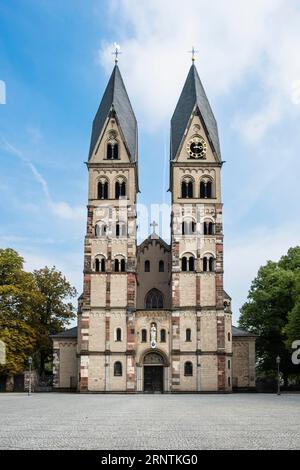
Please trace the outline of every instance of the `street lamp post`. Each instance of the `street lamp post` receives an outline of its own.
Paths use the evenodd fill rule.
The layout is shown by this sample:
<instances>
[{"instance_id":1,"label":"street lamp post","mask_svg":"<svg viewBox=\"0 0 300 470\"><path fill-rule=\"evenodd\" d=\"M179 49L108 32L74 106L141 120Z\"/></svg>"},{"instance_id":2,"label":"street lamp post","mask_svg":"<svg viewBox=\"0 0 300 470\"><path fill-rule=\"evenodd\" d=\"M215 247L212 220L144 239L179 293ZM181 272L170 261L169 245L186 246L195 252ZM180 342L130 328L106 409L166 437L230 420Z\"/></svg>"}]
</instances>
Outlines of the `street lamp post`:
<instances>
[{"instance_id":1,"label":"street lamp post","mask_svg":"<svg viewBox=\"0 0 300 470\"><path fill-rule=\"evenodd\" d=\"M31 384L32 386L31 379L32 363L32 358L30 355L28 359L29 369L29 377L28 392L28 396L32 395L31 394Z\"/></svg>"},{"instance_id":2,"label":"street lamp post","mask_svg":"<svg viewBox=\"0 0 300 470\"><path fill-rule=\"evenodd\" d=\"M280 395L281 394L280 389L280 359L281 361L279 354L276 358L277 368L277 395Z\"/></svg>"}]
</instances>

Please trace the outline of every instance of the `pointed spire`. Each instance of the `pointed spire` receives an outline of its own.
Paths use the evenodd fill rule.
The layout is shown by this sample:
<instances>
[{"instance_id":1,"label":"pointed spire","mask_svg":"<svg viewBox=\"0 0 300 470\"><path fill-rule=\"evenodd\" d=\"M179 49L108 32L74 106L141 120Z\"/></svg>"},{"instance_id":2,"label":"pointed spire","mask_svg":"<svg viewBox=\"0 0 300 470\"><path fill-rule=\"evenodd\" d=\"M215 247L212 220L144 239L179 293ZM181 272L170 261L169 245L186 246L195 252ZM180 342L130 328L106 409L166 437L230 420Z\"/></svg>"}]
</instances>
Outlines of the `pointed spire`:
<instances>
[{"instance_id":1,"label":"pointed spire","mask_svg":"<svg viewBox=\"0 0 300 470\"><path fill-rule=\"evenodd\" d=\"M137 122L127 93L118 65L116 64L113 70L103 96L99 107L93 122L91 141L89 155L90 160L111 111L115 111L117 120L123 134L124 142L129 154L131 161L137 161Z\"/></svg>"},{"instance_id":2,"label":"pointed spire","mask_svg":"<svg viewBox=\"0 0 300 470\"><path fill-rule=\"evenodd\" d=\"M188 125L191 118L198 108L200 114L210 138L218 159L221 161L220 145L219 141L217 123L202 84L196 68L193 61L178 102L171 121L171 160L175 159L179 150Z\"/></svg>"}]
</instances>

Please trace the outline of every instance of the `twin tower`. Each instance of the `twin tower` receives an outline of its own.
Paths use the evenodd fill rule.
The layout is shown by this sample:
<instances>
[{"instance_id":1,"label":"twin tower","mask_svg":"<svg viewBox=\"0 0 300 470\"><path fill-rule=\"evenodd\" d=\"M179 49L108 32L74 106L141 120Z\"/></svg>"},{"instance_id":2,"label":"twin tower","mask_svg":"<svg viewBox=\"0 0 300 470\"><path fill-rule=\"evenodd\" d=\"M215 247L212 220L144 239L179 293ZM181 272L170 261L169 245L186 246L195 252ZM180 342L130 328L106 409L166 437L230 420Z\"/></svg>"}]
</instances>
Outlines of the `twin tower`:
<instances>
[{"instance_id":1,"label":"twin tower","mask_svg":"<svg viewBox=\"0 0 300 470\"><path fill-rule=\"evenodd\" d=\"M84 249L84 290L79 303L77 346L78 390L82 392L177 392L232 391L232 331L230 297L223 291L223 240L220 172L222 164L217 124L194 64L192 64L171 121L170 152L170 189L172 196L171 227L171 245L167 244L154 232L142 243L137 246L137 221L136 206L138 189L138 155L137 122L118 67L114 68L93 123L88 163L89 185L87 227Z\"/></svg>"}]
</instances>

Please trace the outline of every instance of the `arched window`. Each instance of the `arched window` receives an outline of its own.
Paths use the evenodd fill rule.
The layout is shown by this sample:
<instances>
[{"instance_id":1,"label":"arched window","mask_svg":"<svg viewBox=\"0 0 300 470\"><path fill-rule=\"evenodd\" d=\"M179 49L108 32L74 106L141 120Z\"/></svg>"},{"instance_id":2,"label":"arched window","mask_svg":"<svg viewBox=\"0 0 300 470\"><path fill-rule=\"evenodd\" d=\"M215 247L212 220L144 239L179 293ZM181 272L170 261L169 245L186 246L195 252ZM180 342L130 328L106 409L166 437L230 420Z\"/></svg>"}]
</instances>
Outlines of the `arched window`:
<instances>
[{"instance_id":1,"label":"arched window","mask_svg":"<svg viewBox=\"0 0 300 470\"><path fill-rule=\"evenodd\" d=\"M191 255L187 254L189 255L184 255L181 260L181 270L184 272L191 272L195 271L195 259L193 255Z\"/></svg>"},{"instance_id":2,"label":"arched window","mask_svg":"<svg viewBox=\"0 0 300 470\"><path fill-rule=\"evenodd\" d=\"M162 293L159 290L155 289L151 289L153 290L149 291L146 297L146 303L145 301L146 307L146 309L162 309L163 307L163 297Z\"/></svg>"},{"instance_id":3,"label":"arched window","mask_svg":"<svg viewBox=\"0 0 300 470\"><path fill-rule=\"evenodd\" d=\"M215 261L213 256L207 256L203 257L203 271L206 272L214 272L215 268Z\"/></svg>"},{"instance_id":4,"label":"arched window","mask_svg":"<svg viewBox=\"0 0 300 470\"><path fill-rule=\"evenodd\" d=\"M190 273L191 271L192 273L195 269L194 257L192 255L189 259L189 265L188 265Z\"/></svg>"},{"instance_id":5,"label":"arched window","mask_svg":"<svg viewBox=\"0 0 300 470\"><path fill-rule=\"evenodd\" d=\"M146 272L150 272L150 261L148 260L146 260L144 266L144 271Z\"/></svg>"},{"instance_id":6,"label":"arched window","mask_svg":"<svg viewBox=\"0 0 300 470\"><path fill-rule=\"evenodd\" d=\"M141 334L141 341L143 342L147 342L147 331L146 329L142 329Z\"/></svg>"},{"instance_id":7,"label":"arched window","mask_svg":"<svg viewBox=\"0 0 300 470\"><path fill-rule=\"evenodd\" d=\"M213 186L212 181L208 179L205 179L201 181L200 186L200 198L212 198L213 196Z\"/></svg>"},{"instance_id":8,"label":"arched window","mask_svg":"<svg viewBox=\"0 0 300 470\"><path fill-rule=\"evenodd\" d=\"M122 376L122 363L119 361L118 361L114 363L114 376Z\"/></svg>"},{"instance_id":9,"label":"arched window","mask_svg":"<svg viewBox=\"0 0 300 470\"><path fill-rule=\"evenodd\" d=\"M189 328L187 329L186 330L186 342L191 342L191 329Z\"/></svg>"},{"instance_id":10,"label":"arched window","mask_svg":"<svg viewBox=\"0 0 300 470\"><path fill-rule=\"evenodd\" d=\"M115 141L110 141L107 145L107 159L114 160L118 159L119 158L119 154L118 143Z\"/></svg>"},{"instance_id":11,"label":"arched window","mask_svg":"<svg viewBox=\"0 0 300 470\"><path fill-rule=\"evenodd\" d=\"M118 222L116 225L115 234L117 238L125 238L127 235L127 227L125 223L123 222Z\"/></svg>"},{"instance_id":12,"label":"arched window","mask_svg":"<svg viewBox=\"0 0 300 470\"><path fill-rule=\"evenodd\" d=\"M196 224L194 220L186 218L182 223L182 235L191 235L195 233L196 231Z\"/></svg>"},{"instance_id":13,"label":"arched window","mask_svg":"<svg viewBox=\"0 0 300 470\"><path fill-rule=\"evenodd\" d=\"M181 197L184 198L193 198L193 181L191 180L186 179L182 181L181 186Z\"/></svg>"},{"instance_id":14,"label":"arched window","mask_svg":"<svg viewBox=\"0 0 300 470\"><path fill-rule=\"evenodd\" d=\"M161 343L165 343L166 341L166 330L164 329L163 328L160 332L160 341Z\"/></svg>"},{"instance_id":15,"label":"arched window","mask_svg":"<svg viewBox=\"0 0 300 470\"><path fill-rule=\"evenodd\" d=\"M103 223L96 223L95 228L95 236L98 238L105 237L107 233L107 226Z\"/></svg>"},{"instance_id":16,"label":"arched window","mask_svg":"<svg viewBox=\"0 0 300 470\"><path fill-rule=\"evenodd\" d=\"M95 259L95 271L98 272L105 272L106 268L105 264L105 260L104 256L97 256Z\"/></svg>"},{"instance_id":17,"label":"arched window","mask_svg":"<svg viewBox=\"0 0 300 470\"><path fill-rule=\"evenodd\" d=\"M164 272L164 262L165 261L161 260L159 262L159 272Z\"/></svg>"},{"instance_id":18,"label":"arched window","mask_svg":"<svg viewBox=\"0 0 300 470\"><path fill-rule=\"evenodd\" d=\"M122 332L121 328L117 328L116 331L116 342L121 342L122 340Z\"/></svg>"},{"instance_id":19,"label":"arched window","mask_svg":"<svg viewBox=\"0 0 300 470\"><path fill-rule=\"evenodd\" d=\"M228 340L230 343L231 339L231 335L229 331L228 333Z\"/></svg>"},{"instance_id":20,"label":"arched window","mask_svg":"<svg viewBox=\"0 0 300 470\"><path fill-rule=\"evenodd\" d=\"M108 199L108 183L107 181L103 182L104 181L100 182L99 181L97 188L97 198L100 199Z\"/></svg>"},{"instance_id":21,"label":"arched window","mask_svg":"<svg viewBox=\"0 0 300 470\"><path fill-rule=\"evenodd\" d=\"M121 267L121 272L125 272L126 268L126 263L124 258L121 259L120 269Z\"/></svg>"},{"instance_id":22,"label":"arched window","mask_svg":"<svg viewBox=\"0 0 300 470\"><path fill-rule=\"evenodd\" d=\"M193 376L193 366L191 362L185 362L184 367L184 375L187 376Z\"/></svg>"},{"instance_id":23,"label":"arched window","mask_svg":"<svg viewBox=\"0 0 300 470\"><path fill-rule=\"evenodd\" d=\"M214 227L214 223L210 221L204 221L204 235L214 235L215 231Z\"/></svg>"},{"instance_id":24,"label":"arched window","mask_svg":"<svg viewBox=\"0 0 300 470\"><path fill-rule=\"evenodd\" d=\"M126 195L126 184L124 180L123 182L117 181L115 184L115 197L116 199L120 199L121 197L125 197Z\"/></svg>"},{"instance_id":25,"label":"arched window","mask_svg":"<svg viewBox=\"0 0 300 470\"><path fill-rule=\"evenodd\" d=\"M117 272L125 272L126 268L125 258L121 256L119 256L115 258L114 263L114 271Z\"/></svg>"}]
</instances>

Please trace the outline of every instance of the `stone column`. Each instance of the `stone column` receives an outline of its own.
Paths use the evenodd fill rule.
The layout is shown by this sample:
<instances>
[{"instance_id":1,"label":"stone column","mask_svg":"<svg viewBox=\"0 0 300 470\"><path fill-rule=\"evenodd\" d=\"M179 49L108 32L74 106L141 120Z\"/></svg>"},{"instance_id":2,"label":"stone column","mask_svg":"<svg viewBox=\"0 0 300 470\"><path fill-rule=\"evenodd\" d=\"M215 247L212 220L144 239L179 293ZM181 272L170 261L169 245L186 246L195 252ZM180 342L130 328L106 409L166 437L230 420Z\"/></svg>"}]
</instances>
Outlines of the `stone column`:
<instances>
[{"instance_id":1,"label":"stone column","mask_svg":"<svg viewBox=\"0 0 300 470\"><path fill-rule=\"evenodd\" d=\"M170 367L164 367L164 392L170 392Z\"/></svg>"},{"instance_id":2,"label":"stone column","mask_svg":"<svg viewBox=\"0 0 300 470\"><path fill-rule=\"evenodd\" d=\"M137 392L141 392L143 391L142 376L142 365L138 364L136 366L136 374L137 388Z\"/></svg>"}]
</instances>

